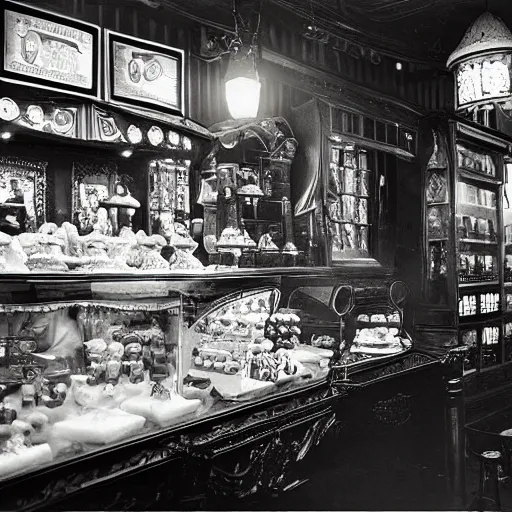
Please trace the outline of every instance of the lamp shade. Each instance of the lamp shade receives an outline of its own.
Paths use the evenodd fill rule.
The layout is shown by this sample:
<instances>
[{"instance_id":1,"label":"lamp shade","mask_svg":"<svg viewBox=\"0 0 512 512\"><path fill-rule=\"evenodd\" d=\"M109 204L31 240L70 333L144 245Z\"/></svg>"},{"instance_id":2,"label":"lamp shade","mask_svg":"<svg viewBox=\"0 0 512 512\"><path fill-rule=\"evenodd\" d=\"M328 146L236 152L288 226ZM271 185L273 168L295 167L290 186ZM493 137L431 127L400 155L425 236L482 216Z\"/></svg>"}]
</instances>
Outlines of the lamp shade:
<instances>
[{"instance_id":1,"label":"lamp shade","mask_svg":"<svg viewBox=\"0 0 512 512\"><path fill-rule=\"evenodd\" d=\"M467 30L463 38L457 47L447 60L447 67L450 69L460 62L476 56L488 55L493 53L508 52L512 51L512 34L508 28L501 19L488 12L486 12L479 17Z\"/></svg>"},{"instance_id":2,"label":"lamp shade","mask_svg":"<svg viewBox=\"0 0 512 512\"><path fill-rule=\"evenodd\" d=\"M230 58L227 72L225 78L225 91L227 104L231 116L235 119L253 118L257 117L259 107L261 87L253 56L251 54L240 57L235 55Z\"/></svg>"},{"instance_id":3,"label":"lamp shade","mask_svg":"<svg viewBox=\"0 0 512 512\"><path fill-rule=\"evenodd\" d=\"M253 118L257 117L259 107L261 86L260 82L255 79L244 77L236 77L226 81L225 88L227 104L231 116L235 119Z\"/></svg>"}]
</instances>

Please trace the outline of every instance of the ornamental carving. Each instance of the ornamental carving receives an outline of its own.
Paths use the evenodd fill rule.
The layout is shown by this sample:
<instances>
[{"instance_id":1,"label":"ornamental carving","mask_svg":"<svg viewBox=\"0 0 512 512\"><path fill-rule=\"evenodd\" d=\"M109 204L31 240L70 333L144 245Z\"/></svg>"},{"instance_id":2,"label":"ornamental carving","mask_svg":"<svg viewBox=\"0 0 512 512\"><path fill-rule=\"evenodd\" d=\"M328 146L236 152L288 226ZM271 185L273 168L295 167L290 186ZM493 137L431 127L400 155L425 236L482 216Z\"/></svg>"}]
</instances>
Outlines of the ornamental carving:
<instances>
[{"instance_id":1,"label":"ornamental carving","mask_svg":"<svg viewBox=\"0 0 512 512\"><path fill-rule=\"evenodd\" d=\"M397 395L389 399L378 402L373 406L372 411L376 419L382 424L390 426L403 426L412 416L412 406L413 400L412 396L399 393Z\"/></svg>"}]
</instances>

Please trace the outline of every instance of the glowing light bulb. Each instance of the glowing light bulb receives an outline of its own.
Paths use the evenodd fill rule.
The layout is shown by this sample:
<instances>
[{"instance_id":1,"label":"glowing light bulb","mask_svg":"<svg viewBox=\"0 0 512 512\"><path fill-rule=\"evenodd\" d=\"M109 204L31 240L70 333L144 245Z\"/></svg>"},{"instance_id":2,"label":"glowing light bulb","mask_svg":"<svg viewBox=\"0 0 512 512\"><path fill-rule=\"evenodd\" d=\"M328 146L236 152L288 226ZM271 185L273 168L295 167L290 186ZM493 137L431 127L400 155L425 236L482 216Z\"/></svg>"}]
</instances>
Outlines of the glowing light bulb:
<instances>
[{"instance_id":1,"label":"glowing light bulb","mask_svg":"<svg viewBox=\"0 0 512 512\"><path fill-rule=\"evenodd\" d=\"M229 112L234 119L254 118L257 117L260 99L261 86L260 82L256 79L245 77L236 77L226 81L225 87L226 97Z\"/></svg>"}]
</instances>

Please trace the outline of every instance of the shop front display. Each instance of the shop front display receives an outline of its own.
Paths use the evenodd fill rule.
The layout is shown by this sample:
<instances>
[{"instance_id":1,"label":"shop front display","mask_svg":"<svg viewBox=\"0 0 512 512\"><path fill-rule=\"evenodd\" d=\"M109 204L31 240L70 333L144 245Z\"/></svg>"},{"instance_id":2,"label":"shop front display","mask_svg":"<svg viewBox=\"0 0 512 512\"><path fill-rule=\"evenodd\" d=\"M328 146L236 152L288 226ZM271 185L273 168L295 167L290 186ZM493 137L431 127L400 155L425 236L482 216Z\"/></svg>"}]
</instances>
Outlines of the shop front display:
<instances>
[{"instance_id":1,"label":"shop front display","mask_svg":"<svg viewBox=\"0 0 512 512\"><path fill-rule=\"evenodd\" d=\"M324 129L330 105L305 105L321 114L323 131L305 130L303 120L274 117L222 122L208 129L186 117L184 52L104 30L105 55L94 53L102 32L86 25L78 32L88 45L91 68L108 70L106 98L96 91L96 77L87 93L51 84L51 72L44 80L3 74L0 113L0 510L171 508L192 509L255 503L260 509L272 495L284 496L315 477L311 468L327 450L340 449L355 468L385 482L385 469L372 470L369 457L357 461L358 442L386 458L409 451L411 441L429 424L432 433L403 467L422 466L433 491L441 488L449 437L444 418L447 382L457 382L457 370L449 371L450 364L418 349L406 326L407 285L394 275L392 226L397 205L397 158L414 159L415 139L405 128L373 120L375 138L381 125L389 132L387 145L341 136L335 126ZM481 215L469 226L466 209L456 212L469 230L462 238L470 246L480 242L489 250L468 255L465 276L470 284L479 276L493 288L501 257L493 248L500 228L492 161L484 158L486 179L480 187L463 178L460 187ZM47 42L49 29L67 19L8 2L32 29L24 37ZM477 311L499 307L491 288L476 305ZM351 473L345 462L333 457L324 471ZM432 222L438 238L443 238L443 208ZM35 58L30 65L41 77L44 63ZM384 483L374 499L385 499ZM39 88L58 89L59 97ZM339 499L351 489L341 485Z\"/></svg>"}]
</instances>

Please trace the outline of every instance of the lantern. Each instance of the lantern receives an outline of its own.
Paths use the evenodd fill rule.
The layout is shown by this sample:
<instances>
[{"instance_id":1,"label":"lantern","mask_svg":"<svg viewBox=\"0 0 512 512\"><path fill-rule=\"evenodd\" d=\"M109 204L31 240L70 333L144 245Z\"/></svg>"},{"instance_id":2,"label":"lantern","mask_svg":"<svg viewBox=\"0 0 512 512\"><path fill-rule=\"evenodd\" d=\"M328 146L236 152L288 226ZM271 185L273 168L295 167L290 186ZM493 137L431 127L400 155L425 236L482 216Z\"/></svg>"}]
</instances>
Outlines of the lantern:
<instances>
[{"instance_id":1,"label":"lantern","mask_svg":"<svg viewBox=\"0 0 512 512\"><path fill-rule=\"evenodd\" d=\"M471 108L477 105L483 105L512 98L512 34L504 22L487 11L479 17L468 29L460 44L450 56L447 63L447 67L455 72L456 84L456 104L458 110Z\"/></svg>"},{"instance_id":2,"label":"lantern","mask_svg":"<svg viewBox=\"0 0 512 512\"><path fill-rule=\"evenodd\" d=\"M231 116L235 119L253 118L257 117L259 107L261 87L254 59L254 55L250 49L245 56L240 56L236 53L231 55L225 79L225 89L227 105Z\"/></svg>"}]
</instances>

